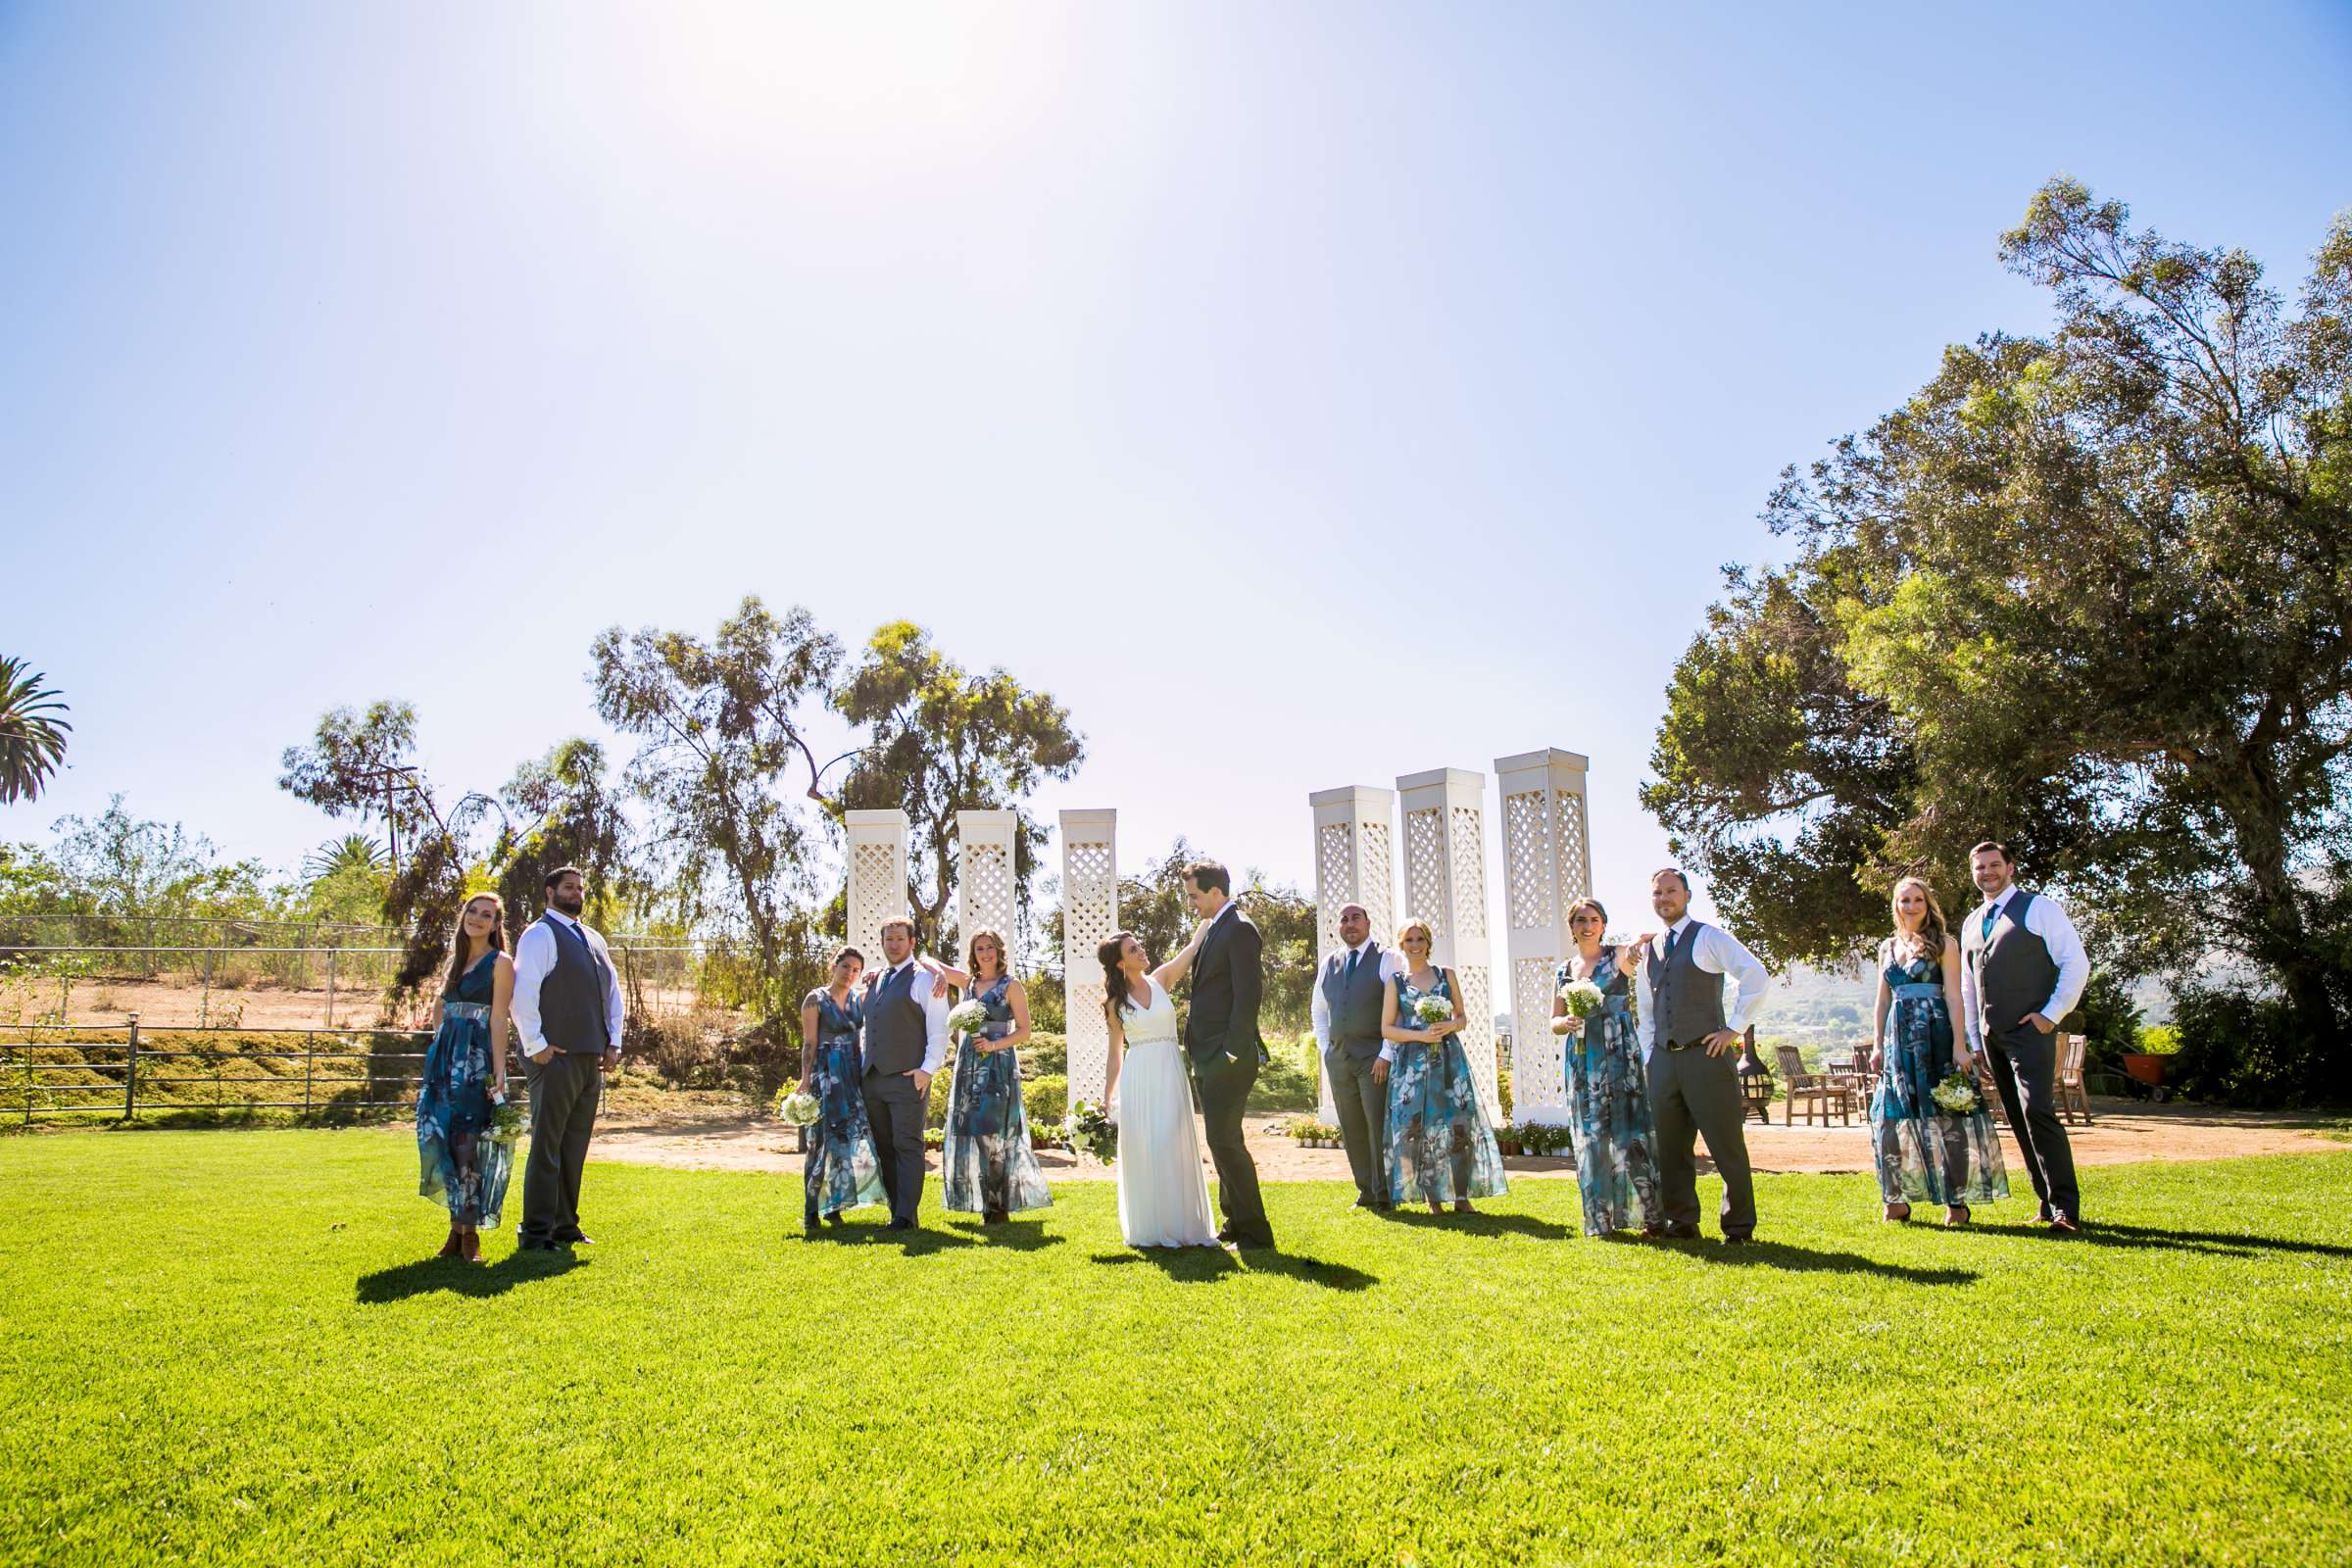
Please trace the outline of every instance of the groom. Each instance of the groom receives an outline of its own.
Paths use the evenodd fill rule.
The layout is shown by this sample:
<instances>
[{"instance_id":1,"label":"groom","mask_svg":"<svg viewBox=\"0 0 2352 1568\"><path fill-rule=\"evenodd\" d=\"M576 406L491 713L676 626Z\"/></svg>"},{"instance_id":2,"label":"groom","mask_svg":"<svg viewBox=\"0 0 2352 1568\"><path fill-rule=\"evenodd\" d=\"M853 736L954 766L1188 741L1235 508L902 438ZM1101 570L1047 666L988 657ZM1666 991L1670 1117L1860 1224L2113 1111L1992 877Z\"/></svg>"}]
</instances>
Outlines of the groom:
<instances>
[{"instance_id":1,"label":"groom","mask_svg":"<svg viewBox=\"0 0 2352 1568\"><path fill-rule=\"evenodd\" d=\"M1243 1120L1248 1099L1265 1055L1257 1022L1263 988L1260 934L1230 897L1230 872L1216 861L1199 861L1185 868L1190 903L1207 927L1193 965L1185 1044L1198 1088L1224 1223L1217 1240L1246 1247L1273 1247L1272 1234L1263 1208L1255 1166L1244 1141Z\"/></svg>"}]
</instances>

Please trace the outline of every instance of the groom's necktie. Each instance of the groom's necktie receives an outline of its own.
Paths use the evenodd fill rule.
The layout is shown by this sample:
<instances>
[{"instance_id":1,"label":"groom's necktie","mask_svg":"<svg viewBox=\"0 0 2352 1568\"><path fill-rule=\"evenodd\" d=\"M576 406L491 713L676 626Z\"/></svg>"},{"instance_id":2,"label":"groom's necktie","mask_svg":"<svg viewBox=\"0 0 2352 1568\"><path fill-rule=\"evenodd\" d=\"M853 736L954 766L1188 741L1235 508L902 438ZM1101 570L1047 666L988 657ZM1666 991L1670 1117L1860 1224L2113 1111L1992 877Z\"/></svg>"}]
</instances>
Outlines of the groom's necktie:
<instances>
[{"instance_id":1,"label":"groom's necktie","mask_svg":"<svg viewBox=\"0 0 2352 1568\"><path fill-rule=\"evenodd\" d=\"M1987 907L1982 921L1981 932L1981 940L1988 942L2001 909L1997 904Z\"/></svg>"},{"instance_id":2,"label":"groom's necktie","mask_svg":"<svg viewBox=\"0 0 2352 1568\"><path fill-rule=\"evenodd\" d=\"M1344 981L1344 987L1351 986L1361 953L1361 949L1351 949L1348 959Z\"/></svg>"},{"instance_id":3,"label":"groom's necktie","mask_svg":"<svg viewBox=\"0 0 2352 1568\"><path fill-rule=\"evenodd\" d=\"M1680 934L1680 930L1670 930L1667 935L1665 946L1660 956L1661 968L1670 963Z\"/></svg>"}]
</instances>

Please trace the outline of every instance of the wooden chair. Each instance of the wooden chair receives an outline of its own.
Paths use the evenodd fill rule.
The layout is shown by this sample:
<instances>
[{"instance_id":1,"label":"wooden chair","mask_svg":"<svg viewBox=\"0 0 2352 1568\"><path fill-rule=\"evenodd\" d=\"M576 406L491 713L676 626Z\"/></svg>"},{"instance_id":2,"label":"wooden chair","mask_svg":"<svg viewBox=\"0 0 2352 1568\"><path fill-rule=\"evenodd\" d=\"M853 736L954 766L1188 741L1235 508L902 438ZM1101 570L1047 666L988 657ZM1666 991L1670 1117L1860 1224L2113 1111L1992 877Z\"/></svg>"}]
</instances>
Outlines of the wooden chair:
<instances>
[{"instance_id":1,"label":"wooden chair","mask_svg":"<svg viewBox=\"0 0 2352 1568\"><path fill-rule=\"evenodd\" d=\"M1816 1122L1826 1127L1833 1110L1843 1124L1850 1125L1853 1101L1850 1089L1830 1074L1807 1072L1797 1048L1783 1045L1775 1047L1788 1097L1785 1125L1792 1125L1801 1101L1810 1126Z\"/></svg>"},{"instance_id":2,"label":"wooden chair","mask_svg":"<svg viewBox=\"0 0 2352 1568\"><path fill-rule=\"evenodd\" d=\"M2087 1045L2086 1035L2061 1033L2056 1079L2059 1113L2062 1119L2087 1125L2092 1121L2084 1079L2084 1068Z\"/></svg>"}]
</instances>

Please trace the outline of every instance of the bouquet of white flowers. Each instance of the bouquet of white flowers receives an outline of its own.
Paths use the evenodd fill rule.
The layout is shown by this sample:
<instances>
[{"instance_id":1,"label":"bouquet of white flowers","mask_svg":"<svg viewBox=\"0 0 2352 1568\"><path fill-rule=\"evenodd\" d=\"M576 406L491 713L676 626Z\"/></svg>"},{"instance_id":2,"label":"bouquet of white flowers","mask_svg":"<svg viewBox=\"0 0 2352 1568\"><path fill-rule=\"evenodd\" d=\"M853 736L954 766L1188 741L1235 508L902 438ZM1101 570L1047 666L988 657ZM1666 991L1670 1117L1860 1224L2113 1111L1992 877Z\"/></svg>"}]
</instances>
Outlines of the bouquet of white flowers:
<instances>
[{"instance_id":1,"label":"bouquet of white flowers","mask_svg":"<svg viewBox=\"0 0 2352 1568\"><path fill-rule=\"evenodd\" d=\"M1116 1156L1118 1130L1101 1106L1089 1102L1080 1102L1069 1108L1063 1123L1063 1134L1073 1149L1083 1150L1105 1164L1113 1162Z\"/></svg>"},{"instance_id":2,"label":"bouquet of white flowers","mask_svg":"<svg viewBox=\"0 0 2352 1568\"><path fill-rule=\"evenodd\" d=\"M1582 1020L1604 1005L1605 996L1600 986L1590 979L1572 981L1560 989L1559 995L1571 1015Z\"/></svg>"},{"instance_id":3,"label":"bouquet of white flowers","mask_svg":"<svg viewBox=\"0 0 2352 1568\"><path fill-rule=\"evenodd\" d=\"M780 1119L793 1126L807 1126L815 1123L821 1114L821 1104L816 1096L804 1090L798 1082L788 1082L779 1091L774 1104L775 1113Z\"/></svg>"},{"instance_id":4,"label":"bouquet of white flowers","mask_svg":"<svg viewBox=\"0 0 2352 1568\"><path fill-rule=\"evenodd\" d=\"M512 1101L501 1101L494 1104L485 1134L494 1142L512 1145L520 1140L527 1132L527 1117L521 1105Z\"/></svg>"},{"instance_id":5,"label":"bouquet of white flowers","mask_svg":"<svg viewBox=\"0 0 2352 1568\"><path fill-rule=\"evenodd\" d=\"M1414 1012L1422 1027L1435 1027L1450 1021L1454 1015L1454 1004L1449 998L1427 994L1417 999L1414 1004Z\"/></svg>"},{"instance_id":6,"label":"bouquet of white flowers","mask_svg":"<svg viewBox=\"0 0 2352 1568\"><path fill-rule=\"evenodd\" d=\"M951 1010L948 1017L948 1026L954 1033L976 1034L990 1022L987 1006L977 1000L966 1000Z\"/></svg>"},{"instance_id":7,"label":"bouquet of white flowers","mask_svg":"<svg viewBox=\"0 0 2352 1568\"><path fill-rule=\"evenodd\" d=\"M1982 1102L1980 1094L1968 1075L1955 1071L1936 1085L1932 1092L1932 1097L1938 1107L1952 1116L1966 1116L1974 1113L1981 1107Z\"/></svg>"}]
</instances>

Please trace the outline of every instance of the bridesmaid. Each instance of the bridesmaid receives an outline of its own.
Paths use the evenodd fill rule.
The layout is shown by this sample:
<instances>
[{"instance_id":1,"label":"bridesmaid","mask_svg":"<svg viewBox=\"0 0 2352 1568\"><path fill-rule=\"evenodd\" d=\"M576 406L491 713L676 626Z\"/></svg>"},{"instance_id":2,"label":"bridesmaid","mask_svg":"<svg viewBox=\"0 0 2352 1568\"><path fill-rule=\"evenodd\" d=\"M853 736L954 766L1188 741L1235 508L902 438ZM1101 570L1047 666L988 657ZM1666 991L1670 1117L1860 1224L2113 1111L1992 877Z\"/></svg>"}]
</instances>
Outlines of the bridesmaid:
<instances>
[{"instance_id":1,"label":"bridesmaid","mask_svg":"<svg viewBox=\"0 0 2352 1568\"><path fill-rule=\"evenodd\" d=\"M1555 990L1552 1031L1565 1037L1566 1076L1575 1132L1575 1152L1586 1235L1604 1236L1633 1227L1654 1236L1664 1227L1653 1159L1653 1126L1632 1008L1631 978L1634 949L1602 944L1606 911L1596 900L1584 899L1571 907L1568 918L1575 950L1556 974L1557 988L1589 980L1603 991L1602 1007L1580 1020Z\"/></svg>"},{"instance_id":2,"label":"bridesmaid","mask_svg":"<svg viewBox=\"0 0 2352 1568\"><path fill-rule=\"evenodd\" d=\"M484 1135L495 1107L507 1100L506 1041L514 971L505 936L502 900L485 892L466 901L453 934L451 965L434 1018L434 1036L423 1065L416 1114L422 1197L442 1199L450 1216L450 1231L438 1256L479 1259L479 1227L499 1225L514 1155L514 1144Z\"/></svg>"},{"instance_id":3,"label":"bridesmaid","mask_svg":"<svg viewBox=\"0 0 2352 1568\"><path fill-rule=\"evenodd\" d=\"M858 949L845 947L833 956L828 986L811 991L802 1004L802 1089L819 1099L819 1117L810 1127L805 1165L805 1236L817 1237L820 1221L841 1226L845 1209L884 1202L884 1190L862 1092L863 1067L859 1040L863 1001L854 990L864 960Z\"/></svg>"},{"instance_id":4,"label":"bridesmaid","mask_svg":"<svg viewBox=\"0 0 2352 1568\"><path fill-rule=\"evenodd\" d=\"M1466 1026L1454 974L1429 964L1434 936L1428 924L1416 918L1399 925L1396 944L1405 957L1405 970L1388 980L1383 1002L1382 1036L1400 1047L1389 1076L1388 1171L1391 1200L1400 1203L1423 1198L1434 1214L1449 1200L1457 1213L1475 1212L1470 1200L1508 1191L1495 1137L1481 1106L1466 1054L1456 1035ZM1452 1017L1435 1027L1419 1027L1414 1004L1432 995L1452 1003Z\"/></svg>"},{"instance_id":5,"label":"bridesmaid","mask_svg":"<svg viewBox=\"0 0 2352 1568\"><path fill-rule=\"evenodd\" d=\"M1949 933L1937 900L1925 880L1905 876L1890 896L1894 933L1880 946L1874 1051L1880 1066L1870 1111L1875 1156L1887 1222L1908 1221L1914 1197L1946 1204L1945 1225L1963 1227L1971 1219L1970 1201L1992 1201L2008 1197L2005 1170L1989 1113L1984 1105L1964 1117L1944 1112L1932 1098L1935 1087L1955 1071L1977 1077L1968 1047L1954 1037L1953 1018L1962 1014L1959 943Z\"/></svg>"},{"instance_id":6,"label":"bridesmaid","mask_svg":"<svg viewBox=\"0 0 2352 1568\"><path fill-rule=\"evenodd\" d=\"M990 1020L977 1032L960 1036L953 1076L942 1163L944 1207L951 1212L979 1212L988 1225L1004 1221L1010 1213L1050 1206L1051 1195L1031 1141L1022 1099L1017 1048L1031 1036L1029 1004L1024 987L1008 973L1005 938L992 927L973 932L966 946L967 999L983 1004Z\"/></svg>"}]
</instances>

